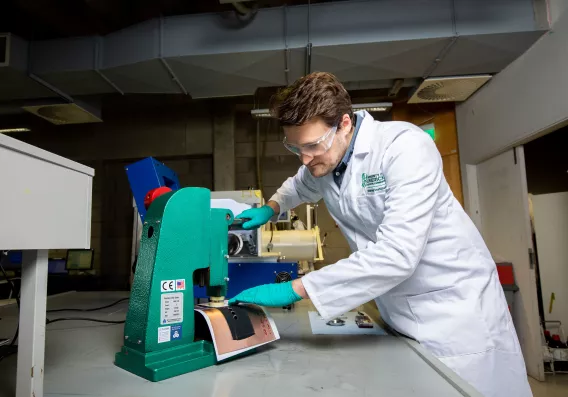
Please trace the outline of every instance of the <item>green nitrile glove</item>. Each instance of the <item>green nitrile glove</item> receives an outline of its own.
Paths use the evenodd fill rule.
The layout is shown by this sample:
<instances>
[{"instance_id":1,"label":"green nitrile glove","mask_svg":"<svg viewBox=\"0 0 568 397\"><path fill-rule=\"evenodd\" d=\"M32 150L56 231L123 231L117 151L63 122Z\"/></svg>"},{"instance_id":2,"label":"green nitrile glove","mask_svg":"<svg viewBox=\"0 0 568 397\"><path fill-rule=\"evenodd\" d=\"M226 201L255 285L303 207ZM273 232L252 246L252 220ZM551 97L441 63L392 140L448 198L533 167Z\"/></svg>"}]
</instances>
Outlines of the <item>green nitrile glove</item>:
<instances>
[{"instance_id":1,"label":"green nitrile glove","mask_svg":"<svg viewBox=\"0 0 568 397\"><path fill-rule=\"evenodd\" d=\"M244 211L239 215L235 218L244 219L249 219L249 221L243 223L242 227L247 230L255 229L267 223L271 219L275 212L270 206L266 205L259 208L251 208Z\"/></svg>"},{"instance_id":2,"label":"green nitrile glove","mask_svg":"<svg viewBox=\"0 0 568 397\"><path fill-rule=\"evenodd\" d=\"M292 289L292 282L285 282L287 283L272 284L268 284L255 287L245 290L230 300L228 305L234 305L238 303L249 303L261 306L276 307L282 307L290 305L303 299Z\"/></svg>"}]
</instances>

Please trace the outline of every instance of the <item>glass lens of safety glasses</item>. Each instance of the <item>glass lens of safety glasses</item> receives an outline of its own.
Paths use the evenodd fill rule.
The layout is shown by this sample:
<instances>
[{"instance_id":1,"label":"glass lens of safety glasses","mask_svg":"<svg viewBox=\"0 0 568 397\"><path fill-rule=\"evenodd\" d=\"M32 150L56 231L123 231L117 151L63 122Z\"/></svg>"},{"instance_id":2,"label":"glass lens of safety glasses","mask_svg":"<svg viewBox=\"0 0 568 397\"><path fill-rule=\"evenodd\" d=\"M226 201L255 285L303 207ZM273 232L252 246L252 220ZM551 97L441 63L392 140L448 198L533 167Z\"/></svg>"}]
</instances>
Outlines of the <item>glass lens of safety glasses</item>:
<instances>
[{"instance_id":1,"label":"glass lens of safety glasses","mask_svg":"<svg viewBox=\"0 0 568 397\"><path fill-rule=\"evenodd\" d=\"M293 153L299 156L303 154L311 156L317 156L322 154L328 151L332 144L338 127L334 126L329 130L320 138L314 142L302 145L293 145L287 142L285 137L283 142L286 148Z\"/></svg>"}]
</instances>

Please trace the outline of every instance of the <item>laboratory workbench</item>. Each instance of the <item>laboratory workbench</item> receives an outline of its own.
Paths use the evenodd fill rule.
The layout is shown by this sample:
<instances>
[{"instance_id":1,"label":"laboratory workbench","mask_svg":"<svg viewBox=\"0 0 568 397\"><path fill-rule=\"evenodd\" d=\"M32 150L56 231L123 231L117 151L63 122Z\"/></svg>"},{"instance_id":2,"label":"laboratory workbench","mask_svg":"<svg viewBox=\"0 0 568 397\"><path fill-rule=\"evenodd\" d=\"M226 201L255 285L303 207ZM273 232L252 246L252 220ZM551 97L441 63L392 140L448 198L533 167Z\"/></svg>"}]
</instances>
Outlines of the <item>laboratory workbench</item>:
<instances>
[{"instance_id":1,"label":"laboratory workbench","mask_svg":"<svg viewBox=\"0 0 568 397\"><path fill-rule=\"evenodd\" d=\"M50 397L76 396L137 397L165 395L175 396L240 397L278 397L339 396L343 397L386 396L390 397L417 396L455 397L462 396L480 397L477 392L415 342L396 335L380 336L312 335L307 311L315 310L308 301L298 303L290 313L277 308L271 311L281 336L280 340L259 348L254 354L157 383L148 382L113 365L114 355L123 346L123 325L106 325L79 321L54 323L47 326L46 343L44 395ZM84 292L64 294L47 299L48 309L69 308L86 308L102 306L129 295L127 293ZM82 313L71 312L48 313L48 318L87 316L107 320L120 320L125 318L128 306L126 301L118 305L98 312ZM15 389L15 355L0 361L0 397L13 397ZM17 323L17 307L9 306L0 308L0 336L11 335Z\"/></svg>"}]
</instances>

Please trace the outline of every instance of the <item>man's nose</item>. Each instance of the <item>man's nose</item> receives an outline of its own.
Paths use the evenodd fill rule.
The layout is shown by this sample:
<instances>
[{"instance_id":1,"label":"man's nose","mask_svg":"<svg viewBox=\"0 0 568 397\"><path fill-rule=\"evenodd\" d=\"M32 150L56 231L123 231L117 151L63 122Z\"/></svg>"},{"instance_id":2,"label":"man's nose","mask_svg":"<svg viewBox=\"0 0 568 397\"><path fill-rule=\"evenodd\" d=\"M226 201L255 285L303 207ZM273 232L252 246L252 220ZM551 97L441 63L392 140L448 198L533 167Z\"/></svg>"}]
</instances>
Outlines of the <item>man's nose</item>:
<instances>
[{"instance_id":1,"label":"man's nose","mask_svg":"<svg viewBox=\"0 0 568 397\"><path fill-rule=\"evenodd\" d=\"M306 154L301 153L303 154L300 154L300 159L303 165L307 166L312 160L313 158L314 157Z\"/></svg>"}]
</instances>

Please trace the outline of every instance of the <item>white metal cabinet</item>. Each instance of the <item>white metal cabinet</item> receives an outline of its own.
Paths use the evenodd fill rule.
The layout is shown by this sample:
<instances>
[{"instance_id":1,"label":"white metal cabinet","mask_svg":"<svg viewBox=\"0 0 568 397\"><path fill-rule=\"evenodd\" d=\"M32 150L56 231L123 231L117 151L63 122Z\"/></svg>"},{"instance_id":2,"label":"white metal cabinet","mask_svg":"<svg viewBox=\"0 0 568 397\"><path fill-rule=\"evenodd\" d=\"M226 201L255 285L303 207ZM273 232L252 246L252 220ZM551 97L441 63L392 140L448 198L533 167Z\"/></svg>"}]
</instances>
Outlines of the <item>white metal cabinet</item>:
<instances>
[{"instance_id":1,"label":"white metal cabinet","mask_svg":"<svg viewBox=\"0 0 568 397\"><path fill-rule=\"evenodd\" d=\"M0 250L23 250L21 299L17 386L17 397L43 397L43 385L46 309L48 258L48 249L90 248L90 240L93 169L48 152L0 133Z\"/></svg>"}]
</instances>

